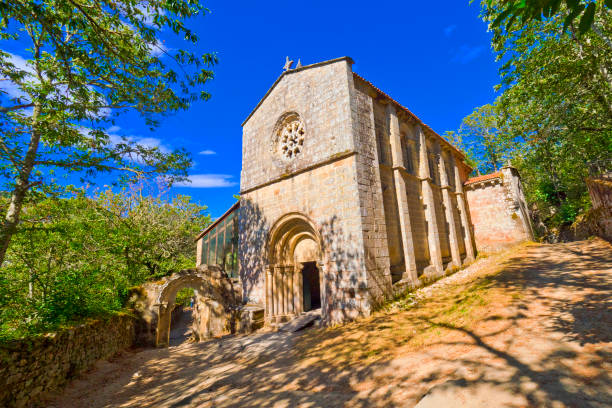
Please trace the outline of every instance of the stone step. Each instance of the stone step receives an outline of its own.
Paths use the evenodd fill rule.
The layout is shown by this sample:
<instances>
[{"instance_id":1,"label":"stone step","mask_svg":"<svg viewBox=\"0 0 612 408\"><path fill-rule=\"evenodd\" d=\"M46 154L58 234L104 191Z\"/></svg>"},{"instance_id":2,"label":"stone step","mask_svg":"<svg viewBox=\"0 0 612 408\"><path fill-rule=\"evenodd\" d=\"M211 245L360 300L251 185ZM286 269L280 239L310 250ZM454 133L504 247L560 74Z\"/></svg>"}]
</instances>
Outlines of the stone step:
<instances>
[{"instance_id":1,"label":"stone step","mask_svg":"<svg viewBox=\"0 0 612 408\"><path fill-rule=\"evenodd\" d=\"M313 325L316 320L320 320L321 316L321 312L320 308L315 310L312 310L301 315L282 325L278 329L279 331L292 332L296 332L305 328Z\"/></svg>"}]
</instances>

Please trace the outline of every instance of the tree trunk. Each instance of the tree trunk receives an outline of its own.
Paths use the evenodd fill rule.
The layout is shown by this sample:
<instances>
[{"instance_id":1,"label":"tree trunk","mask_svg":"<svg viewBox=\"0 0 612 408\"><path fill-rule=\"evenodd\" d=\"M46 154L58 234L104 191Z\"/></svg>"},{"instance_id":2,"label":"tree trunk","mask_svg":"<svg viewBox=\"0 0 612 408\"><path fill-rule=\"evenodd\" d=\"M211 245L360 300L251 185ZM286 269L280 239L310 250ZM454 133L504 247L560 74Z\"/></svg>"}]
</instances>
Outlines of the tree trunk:
<instances>
[{"instance_id":1,"label":"tree trunk","mask_svg":"<svg viewBox=\"0 0 612 408\"><path fill-rule=\"evenodd\" d=\"M34 107L32 118L32 125L31 138L25 158L15 183L15 186L11 194L10 202L5 215L3 223L0 230L0 266L3 264L8 247L12 237L17 229L20 215L25 197L30 187L30 178L37 153L41 135L37 125L38 118L41 111L41 105L38 101Z\"/></svg>"}]
</instances>

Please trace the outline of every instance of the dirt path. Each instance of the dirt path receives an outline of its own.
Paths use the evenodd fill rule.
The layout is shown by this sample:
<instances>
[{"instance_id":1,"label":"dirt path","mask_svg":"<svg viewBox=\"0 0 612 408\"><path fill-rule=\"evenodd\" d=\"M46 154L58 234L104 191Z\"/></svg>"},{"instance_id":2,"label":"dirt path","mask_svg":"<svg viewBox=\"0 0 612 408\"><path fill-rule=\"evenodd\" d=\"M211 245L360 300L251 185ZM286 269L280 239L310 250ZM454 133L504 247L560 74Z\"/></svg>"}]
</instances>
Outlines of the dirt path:
<instances>
[{"instance_id":1,"label":"dirt path","mask_svg":"<svg viewBox=\"0 0 612 408\"><path fill-rule=\"evenodd\" d=\"M267 333L216 340L159 350L135 350L99 364L72 384L49 405L56 407L311 407L333 407L414 406L421 399L419 406L459 405L471 401L476 406L612 407L612 245L599 240L551 245L527 244L514 251L481 260L469 268L396 302L390 309L354 323L331 329L310 330L302 334Z\"/></svg>"}]
</instances>

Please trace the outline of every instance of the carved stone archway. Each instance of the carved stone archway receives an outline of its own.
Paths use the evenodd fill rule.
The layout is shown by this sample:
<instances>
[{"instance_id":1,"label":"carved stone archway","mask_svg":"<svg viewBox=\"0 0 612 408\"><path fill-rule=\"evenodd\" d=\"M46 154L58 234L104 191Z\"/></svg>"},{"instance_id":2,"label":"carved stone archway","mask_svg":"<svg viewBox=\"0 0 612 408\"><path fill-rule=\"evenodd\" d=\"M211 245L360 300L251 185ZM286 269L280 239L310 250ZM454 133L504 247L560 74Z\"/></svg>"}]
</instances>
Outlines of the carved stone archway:
<instances>
[{"instance_id":1,"label":"carved stone archway","mask_svg":"<svg viewBox=\"0 0 612 408\"><path fill-rule=\"evenodd\" d=\"M280 218L270 230L268 242L268 257L269 263L266 275L266 322L271 323L286 321L303 312L302 281L302 270L305 263L316 262L321 276L325 277L322 270L322 258L321 237L314 223L305 215L298 213L290 213ZM322 298L324 295L323 277L320 281L320 291Z\"/></svg>"},{"instance_id":2,"label":"carved stone archway","mask_svg":"<svg viewBox=\"0 0 612 408\"><path fill-rule=\"evenodd\" d=\"M153 318L153 323L157 322L155 333L155 346L160 347L167 347L169 343L171 316L178 290L188 287L193 288L196 295L196 307L197 313L194 325L195 332L201 337L217 336L222 334L235 332L236 314L239 298L230 279L219 267L211 265L201 265L197 268L181 270L160 282L148 284L146 289Z\"/></svg>"}]
</instances>

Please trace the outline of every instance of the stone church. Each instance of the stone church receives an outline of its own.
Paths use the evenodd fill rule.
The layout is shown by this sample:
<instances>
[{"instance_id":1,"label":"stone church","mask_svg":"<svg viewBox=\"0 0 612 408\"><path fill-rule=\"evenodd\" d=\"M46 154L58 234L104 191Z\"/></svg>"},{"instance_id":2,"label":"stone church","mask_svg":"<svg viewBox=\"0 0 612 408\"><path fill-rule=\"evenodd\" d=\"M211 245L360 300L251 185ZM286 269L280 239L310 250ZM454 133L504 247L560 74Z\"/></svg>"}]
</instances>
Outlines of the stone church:
<instances>
[{"instance_id":1,"label":"stone church","mask_svg":"<svg viewBox=\"0 0 612 408\"><path fill-rule=\"evenodd\" d=\"M243 123L242 167L240 201L198 236L198 264L218 264L241 282L243 302L263 308L267 325L282 322L307 311L319 309L324 323L336 323L367 315L378 305L406 288L419 286L473 261L478 250L492 251L533 237L517 171L509 166L496 173L467 180L472 170L465 162L464 154L425 124L414 114L371 83L352 71L352 59L344 57L292 69L290 63Z\"/></svg>"}]
</instances>

